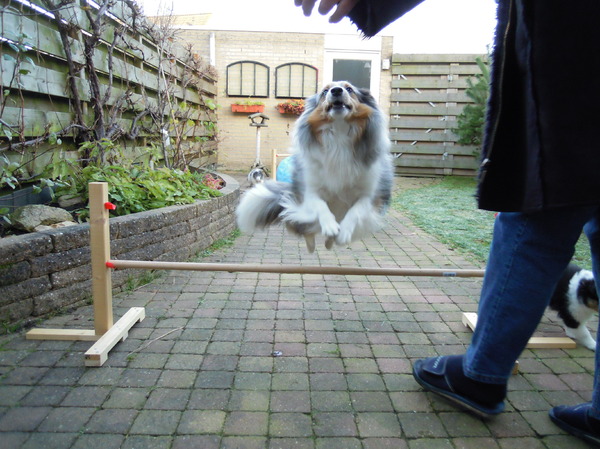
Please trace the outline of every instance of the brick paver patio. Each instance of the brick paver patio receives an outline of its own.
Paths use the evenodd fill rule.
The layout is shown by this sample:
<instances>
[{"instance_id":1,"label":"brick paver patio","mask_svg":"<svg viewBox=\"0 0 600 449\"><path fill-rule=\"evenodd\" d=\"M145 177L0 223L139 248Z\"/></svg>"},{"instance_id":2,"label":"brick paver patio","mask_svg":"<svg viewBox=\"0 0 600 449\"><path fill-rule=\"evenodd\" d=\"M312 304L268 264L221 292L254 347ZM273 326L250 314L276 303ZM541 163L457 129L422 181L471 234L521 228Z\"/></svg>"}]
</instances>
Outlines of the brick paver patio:
<instances>
[{"instance_id":1,"label":"brick paver patio","mask_svg":"<svg viewBox=\"0 0 600 449\"><path fill-rule=\"evenodd\" d=\"M414 277L402 278L276 274L167 272L149 285L115 296L115 316L119 316L133 306L145 306L147 318L132 329L127 339L116 346L103 367L85 368L83 356L90 342L26 341L23 333L0 337L0 448L80 448L319 449L582 448L588 446L562 432L548 420L547 412L553 405L577 403L591 399L594 353L584 348L569 350L526 350L520 360L520 372L511 381L506 413L484 423L423 392L410 375L414 358L463 352L472 334L461 323L462 312L474 312L482 279ZM441 268L480 268L416 228L407 218L392 210L388 215L386 228L375 236L346 249L325 250L321 245L311 256L302 243L279 227L237 238L233 247L218 250L203 260L217 262ZM48 327L91 326L91 306L43 322ZM548 313L539 329L545 333L564 335L553 314Z\"/></svg>"}]
</instances>

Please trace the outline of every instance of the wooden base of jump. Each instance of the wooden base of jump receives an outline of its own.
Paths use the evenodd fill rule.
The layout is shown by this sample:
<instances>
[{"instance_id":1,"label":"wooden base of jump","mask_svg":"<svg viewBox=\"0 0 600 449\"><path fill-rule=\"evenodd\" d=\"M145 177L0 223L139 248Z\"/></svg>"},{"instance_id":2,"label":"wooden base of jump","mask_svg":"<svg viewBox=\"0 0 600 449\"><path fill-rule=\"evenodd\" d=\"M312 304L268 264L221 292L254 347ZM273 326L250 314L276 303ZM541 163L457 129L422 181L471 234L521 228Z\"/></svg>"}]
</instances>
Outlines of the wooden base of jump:
<instances>
[{"instance_id":1,"label":"wooden base of jump","mask_svg":"<svg viewBox=\"0 0 600 449\"><path fill-rule=\"evenodd\" d=\"M108 200L108 187L106 183L89 183L90 211L90 240L92 275L92 293L94 312L94 329L33 329L26 334L26 339L41 340L64 340L97 341L85 354L85 366L101 366L107 359L109 351L119 342L127 338L129 329L135 324L145 318L145 309L138 307L131 308L117 323L113 323L112 299L112 285L111 270L105 265L110 258L109 210L115 207Z\"/></svg>"},{"instance_id":2,"label":"wooden base of jump","mask_svg":"<svg viewBox=\"0 0 600 449\"><path fill-rule=\"evenodd\" d=\"M136 323L145 319L145 309L142 307L131 307L129 311L106 332L85 354L85 366L101 366L107 359L108 353L118 342L123 341L127 338L129 329Z\"/></svg>"},{"instance_id":3,"label":"wooden base of jump","mask_svg":"<svg viewBox=\"0 0 600 449\"><path fill-rule=\"evenodd\" d=\"M576 342L570 338L566 337L531 337L526 347L528 349L572 349L576 348ZM474 331L477 324L477 313L463 313L462 323L473 331ZM513 369L513 375L518 373L519 362L517 361Z\"/></svg>"},{"instance_id":4,"label":"wooden base of jump","mask_svg":"<svg viewBox=\"0 0 600 449\"><path fill-rule=\"evenodd\" d=\"M55 329L37 328L31 330L26 333L26 339L31 340L54 340L77 341L96 341L99 337L95 332L95 330L87 329Z\"/></svg>"},{"instance_id":5,"label":"wooden base of jump","mask_svg":"<svg viewBox=\"0 0 600 449\"><path fill-rule=\"evenodd\" d=\"M576 342L568 337L531 337L526 347L528 349L572 349L576 348ZM463 313L463 318L462 320L463 324L473 330L475 329L477 322L477 313Z\"/></svg>"}]
</instances>

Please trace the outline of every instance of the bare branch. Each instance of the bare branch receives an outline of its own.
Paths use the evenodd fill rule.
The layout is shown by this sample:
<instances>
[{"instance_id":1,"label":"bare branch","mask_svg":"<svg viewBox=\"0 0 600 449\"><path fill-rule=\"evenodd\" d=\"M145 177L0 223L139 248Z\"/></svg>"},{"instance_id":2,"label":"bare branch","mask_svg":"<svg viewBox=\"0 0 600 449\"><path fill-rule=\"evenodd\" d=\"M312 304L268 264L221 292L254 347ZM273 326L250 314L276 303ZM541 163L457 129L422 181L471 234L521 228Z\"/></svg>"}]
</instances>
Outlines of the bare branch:
<instances>
[{"instance_id":1,"label":"bare branch","mask_svg":"<svg viewBox=\"0 0 600 449\"><path fill-rule=\"evenodd\" d=\"M52 11L54 15L54 22L58 30L66 57L68 72L68 84L71 95L75 118L74 121L78 129L82 130L86 129L79 90L75 81L79 74L71 51L70 34L72 30L71 25L63 19L60 12L60 8L71 3L71 1L64 1L57 4L53 3L52 0L42 0L45 7Z\"/></svg>"},{"instance_id":2,"label":"bare branch","mask_svg":"<svg viewBox=\"0 0 600 449\"><path fill-rule=\"evenodd\" d=\"M50 134L47 130L49 126L48 124L46 127L46 132L41 136L31 140L13 143L11 146L0 147L0 153L10 150L20 149L37 145L48 140L50 136ZM71 124L59 131L53 134L59 137L68 135L71 131L76 130L81 130L86 131L88 127L83 127L77 124Z\"/></svg>"}]
</instances>

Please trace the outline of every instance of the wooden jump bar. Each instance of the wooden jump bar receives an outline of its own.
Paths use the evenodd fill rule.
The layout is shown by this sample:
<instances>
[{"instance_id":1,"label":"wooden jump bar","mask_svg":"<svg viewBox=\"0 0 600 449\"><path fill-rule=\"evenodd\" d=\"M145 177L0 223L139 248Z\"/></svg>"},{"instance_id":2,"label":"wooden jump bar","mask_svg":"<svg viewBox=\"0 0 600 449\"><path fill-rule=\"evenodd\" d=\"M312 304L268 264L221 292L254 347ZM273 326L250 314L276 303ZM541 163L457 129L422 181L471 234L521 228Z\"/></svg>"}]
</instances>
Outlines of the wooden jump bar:
<instances>
[{"instance_id":1,"label":"wooden jump bar","mask_svg":"<svg viewBox=\"0 0 600 449\"><path fill-rule=\"evenodd\" d=\"M454 270L436 269L402 268L368 267L320 266L285 265L271 264L243 264L178 262L119 260L111 260L106 264L109 268L122 269L142 269L165 270L200 271L249 272L292 274L346 275L393 276L473 277L483 277L485 270L465 269Z\"/></svg>"}]
</instances>

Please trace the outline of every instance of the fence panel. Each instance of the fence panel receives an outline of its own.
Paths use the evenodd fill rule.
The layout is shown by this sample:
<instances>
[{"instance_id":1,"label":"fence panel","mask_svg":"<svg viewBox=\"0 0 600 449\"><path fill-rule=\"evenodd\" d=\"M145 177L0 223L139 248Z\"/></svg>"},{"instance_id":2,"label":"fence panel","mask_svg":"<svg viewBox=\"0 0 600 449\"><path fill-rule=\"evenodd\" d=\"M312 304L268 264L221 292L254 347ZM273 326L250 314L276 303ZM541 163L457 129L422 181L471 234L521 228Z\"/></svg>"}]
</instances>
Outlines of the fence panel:
<instances>
[{"instance_id":1,"label":"fence panel","mask_svg":"<svg viewBox=\"0 0 600 449\"><path fill-rule=\"evenodd\" d=\"M456 125L456 120L465 105L472 102L464 92L468 86L467 79L481 72L475 61L480 55L407 55L395 54L392 59L392 86L390 113L390 134L393 144L392 151L395 158L396 174L419 176L456 175L474 176L478 167L477 148L457 144L458 137L451 131Z\"/></svg>"},{"instance_id":2,"label":"fence panel","mask_svg":"<svg viewBox=\"0 0 600 449\"><path fill-rule=\"evenodd\" d=\"M217 90L213 69L199 71L198 56L170 39L161 40L156 27L132 9L133 1L115 0L102 17L104 23L91 59L99 82L98 94L93 92L91 74L86 67L85 42L89 37L91 24L99 15L98 4L81 0L66 4L55 1L56 9L51 8L49 0L0 0L0 71L2 82L0 102L0 153L14 160L27 160L26 153L34 153L33 161L25 165L31 176L38 174L54 153L76 149L75 128L63 134L61 147L49 144L45 138L51 133L60 132L74 122L74 101L70 88L74 82L80 94L79 102L86 126L93 130L99 117L92 107L95 97L103 97L110 87L111 91L103 108L104 115L124 130L115 138L136 155L144 154L152 144L162 142L161 126L171 134L171 139L185 139L181 148L191 164L197 166L216 162L217 145L213 135L216 128L216 115L213 111ZM69 76L64 40L54 15L59 13L68 31L68 47L78 71L76 76ZM34 146L19 146L19 142L30 142L39 139ZM173 122L187 124L176 132ZM142 126L138 132L131 132L133 124ZM137 122L144 110L152 111Z\"/></svg>"}]
</instances>

